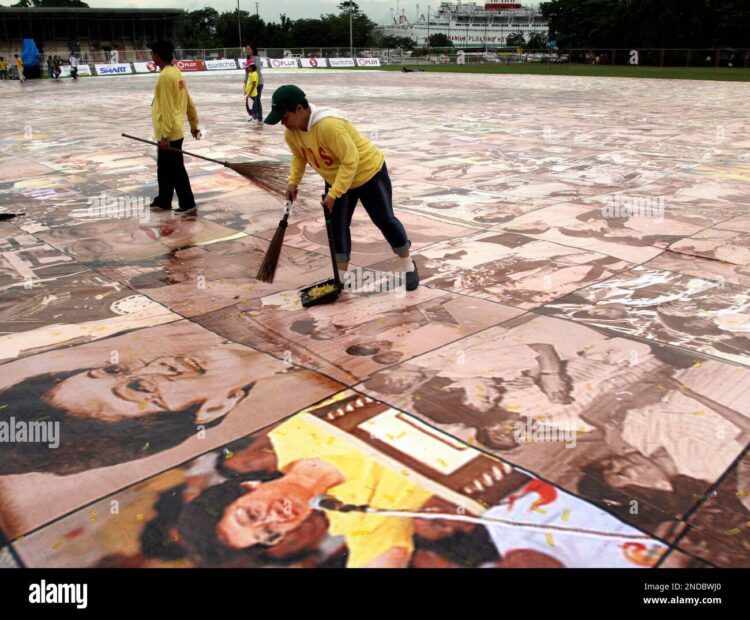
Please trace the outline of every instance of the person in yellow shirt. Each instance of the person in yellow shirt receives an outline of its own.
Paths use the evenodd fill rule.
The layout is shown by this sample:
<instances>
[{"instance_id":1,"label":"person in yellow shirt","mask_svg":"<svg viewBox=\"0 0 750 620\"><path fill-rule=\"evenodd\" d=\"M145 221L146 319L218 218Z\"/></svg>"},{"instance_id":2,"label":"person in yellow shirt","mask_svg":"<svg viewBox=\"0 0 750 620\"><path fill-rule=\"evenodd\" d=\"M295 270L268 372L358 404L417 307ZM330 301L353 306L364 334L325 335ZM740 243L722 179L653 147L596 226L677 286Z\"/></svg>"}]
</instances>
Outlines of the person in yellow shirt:
<instances>
[{"instance_id":1,"label":"person in yellow shirt","mask_svg":"<svg viewBox=\"0 0 750 620\"><path fill-rule=\"evenodd\" d=\"M0 56L0 80L7 80L8 78L7 63L4 58L5 57Z\"/></svg>"},{"instance_id":2,"label":"person in yellow shirt","mask_svg":"<svg viewBox=\"0 0 750 620\"><path fill-rule=\"evenodd\" d=\"M184 137L184 123L186 116L189 122L192 136L200 140L199 121L196 109L179 68L173 65L173 44L165 41L158 41L151 46L153 62L161 69L156 85L152 104L152 120L155 138L159 142L157 162L157 171L159 195L151 204L151 208L158 209L171 210L173 194L177 193L179 203L178 214L191 214L197 210L189 179L185 167L182 153L173 152L172 149L182 149Z\"/></svg>"},{"instance_id":3,"label":"person in yellow shirt","mask_svg":"<svg viewBox=\"0 0 750 620\"><path fill-rule=\"evenodd\" d=\"M313 415L302 413L283 423L269 433L277 460L277 467L285 476L268 482L248 481L241 484L247 492L226 507L217 525L217 536L225 545L242 550L257 545L273 545L306 521L312 510L311 501L317 495L330 495L347 504L365 504L388 509L419 510L433 495L410 480L408 472L396 472L380 462L373 456L362 452L346 438L332 432L323 421ZM411 519L353 512L326 511L330 534L344 537L348 550L347 568L407 567L413 551L414 524Z\"/></svg>"},{"instance_id":4,"label":"person in yellow shirt","mask_svg":"<svg viewBox=\"0 0 750 620\"><path fill-rule=\"evenodd\" d=\"M24 66L23 61L18 54L15 54L15 59L19 81L22 83L25 82L24 70Z\"/></svg>"},{"instance_id":5,"label":"person in yellow shirt","mask_svg":"<svg viewBox=\"0 0 750 620\"><path fill-rule=\"evenodd\" d=\"M392 204L392 188L385 161L385 155L359 133L340 111L331 108L317 107L309 104L303 91L294 85L285 85L277 89L272 98L272 110L264 122L271 125L281 122L285 129L285 139L292 153L291 173L288 181L287 200L296 200L299 185L308 164L325 180L326 195L322 204L331 211L335 253L342 281L346 281L346 276L351 250L351 223L355 206L361 201L371 220L380 230L394 251L401 258L400 269L406 276L406 289L412 291L419 286L418 268L410 256L409 249L411 245L404 227L394 214Z\"/></svg>"},{"instance_id":6,"label":"person in yellow shirt","mask_svg":"<svg viewBox=\"0 0 750 620\"><path fill-rule=\"evenodd\" d=\"M258 95L259 77L257 72L257 68L253 60L249 60L247 67L247 77L245 87L246 108L250 117L250 122L261 122L263 119L258 117L258 100L257 102ZM250 107L249 102L252 102L252 108Z\"/></svg>"}]
</instances>

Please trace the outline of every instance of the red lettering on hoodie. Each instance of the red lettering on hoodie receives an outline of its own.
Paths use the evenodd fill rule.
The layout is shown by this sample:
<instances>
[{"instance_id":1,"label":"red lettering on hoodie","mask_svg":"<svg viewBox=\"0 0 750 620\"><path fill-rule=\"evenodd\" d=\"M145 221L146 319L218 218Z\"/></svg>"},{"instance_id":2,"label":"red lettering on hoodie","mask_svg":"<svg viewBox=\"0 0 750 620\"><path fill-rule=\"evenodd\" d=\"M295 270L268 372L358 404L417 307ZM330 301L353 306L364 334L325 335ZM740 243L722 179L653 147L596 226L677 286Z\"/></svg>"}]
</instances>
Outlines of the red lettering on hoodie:
<instances>
[{"instance_id":1,"label":"red lettering on hoodie","mask_svg":"<svg viewBox=\"0 0 750 620\"><path fill-rule=\"evenodd\" d=\"M319 154L322 159L328 167L334 166L333 165L333 160L326 152L323 148L324 147L320 147L319 150Z\"/></svg>"}]
</instances>

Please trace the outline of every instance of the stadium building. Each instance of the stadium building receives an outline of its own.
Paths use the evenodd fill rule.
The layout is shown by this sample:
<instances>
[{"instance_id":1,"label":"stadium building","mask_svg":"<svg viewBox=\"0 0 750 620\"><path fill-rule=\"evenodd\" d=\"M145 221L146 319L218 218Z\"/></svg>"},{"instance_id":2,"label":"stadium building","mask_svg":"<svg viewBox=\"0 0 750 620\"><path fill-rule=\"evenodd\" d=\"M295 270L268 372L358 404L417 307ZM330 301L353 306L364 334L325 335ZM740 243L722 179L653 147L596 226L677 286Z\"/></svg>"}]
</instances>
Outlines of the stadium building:
<instances>
[{"instance_id":1,"label":"stadium building","mask_svg":"<svg viewBox=\"0 0 750 620\"><path fill-rule=\"evenodd\" d=\"M71 51L79 52L83 60L89 62L109 62L111 52L116 49L121 60L138 60L134 51L147 49L148 43L158 38L175 40L185 13L179 9L82 8L0 8L0 54L8 56L21 51L23 38L33 38L40 50L44 50L45 55L56 54L66 58Z\"/></svg>"}]
</instances>

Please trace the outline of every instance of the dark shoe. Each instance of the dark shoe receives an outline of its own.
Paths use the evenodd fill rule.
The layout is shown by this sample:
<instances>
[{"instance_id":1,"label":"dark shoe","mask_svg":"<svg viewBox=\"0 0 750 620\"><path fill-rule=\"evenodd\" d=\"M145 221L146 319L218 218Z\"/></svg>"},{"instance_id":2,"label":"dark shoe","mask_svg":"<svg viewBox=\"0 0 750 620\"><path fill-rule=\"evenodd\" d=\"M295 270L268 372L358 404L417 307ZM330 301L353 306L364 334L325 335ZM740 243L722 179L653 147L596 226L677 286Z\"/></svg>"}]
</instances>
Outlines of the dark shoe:
<instances>
[{"instance_id":1,"label":"dark shoe","mask_svg":"<svg viewBox=\"0 0 750 620\"><path fill-rule=\"evenodd\" d=\"M418 288L420 281L417 265L414 260L414 270L406 273L406 291L413 291Z\"/></svg>"},{"instance_id":2,"label":"dark shoe","mask_svg":"<svg viewBox=\"0 0 750 620\"><path fill-rule=\"evenodd\" d=\"M155 198L150 205L151 210L152 209L167 210L171 210L171 206L167 207L163 206L158 202L158 198Z\"/></svg>"},{"instance_id":3,"label":"dark shoe","mask_svg":"<svg viewBox=\"0 0 750 620\"><path fill-rule=\"evenodd\" d=\"M184 215L194 214L197 210L197 207L198 206L194 205L190 207L186 207L180 206L177 210L176 208L175 213L179 214Z\"/></svg>"}]
</instances>

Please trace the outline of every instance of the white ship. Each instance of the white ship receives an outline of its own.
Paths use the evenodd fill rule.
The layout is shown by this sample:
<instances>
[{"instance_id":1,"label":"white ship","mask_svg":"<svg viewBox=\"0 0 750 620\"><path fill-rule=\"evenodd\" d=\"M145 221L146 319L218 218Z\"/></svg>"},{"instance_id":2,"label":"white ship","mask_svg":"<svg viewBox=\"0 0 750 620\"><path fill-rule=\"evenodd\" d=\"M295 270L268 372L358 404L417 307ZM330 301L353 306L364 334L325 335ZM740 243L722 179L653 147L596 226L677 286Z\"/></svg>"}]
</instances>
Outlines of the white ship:
<instances>
[{"instance_id":1,"label":"white ship","mask_svg":"<svg viewBox=\"0 0 750 620\"><path fill-rule=\"evenodd\" d=\"M412 22L407 18L405 10L397 10L397 14L393 15L391 24L379 27L384 36L409 37L419 46L426 46L430 36L439 32L447 35L455 47L498 46L507 46L507 36L520 32L527 42L531 34L539 33L546 37L549 31L548 23L539 11L509 0L497 0L483 4L455 2L442 2L436 15L429 8L427 14L419 14L419 5L417 5L418 18Z\"/></svg>"}]
</instances>

